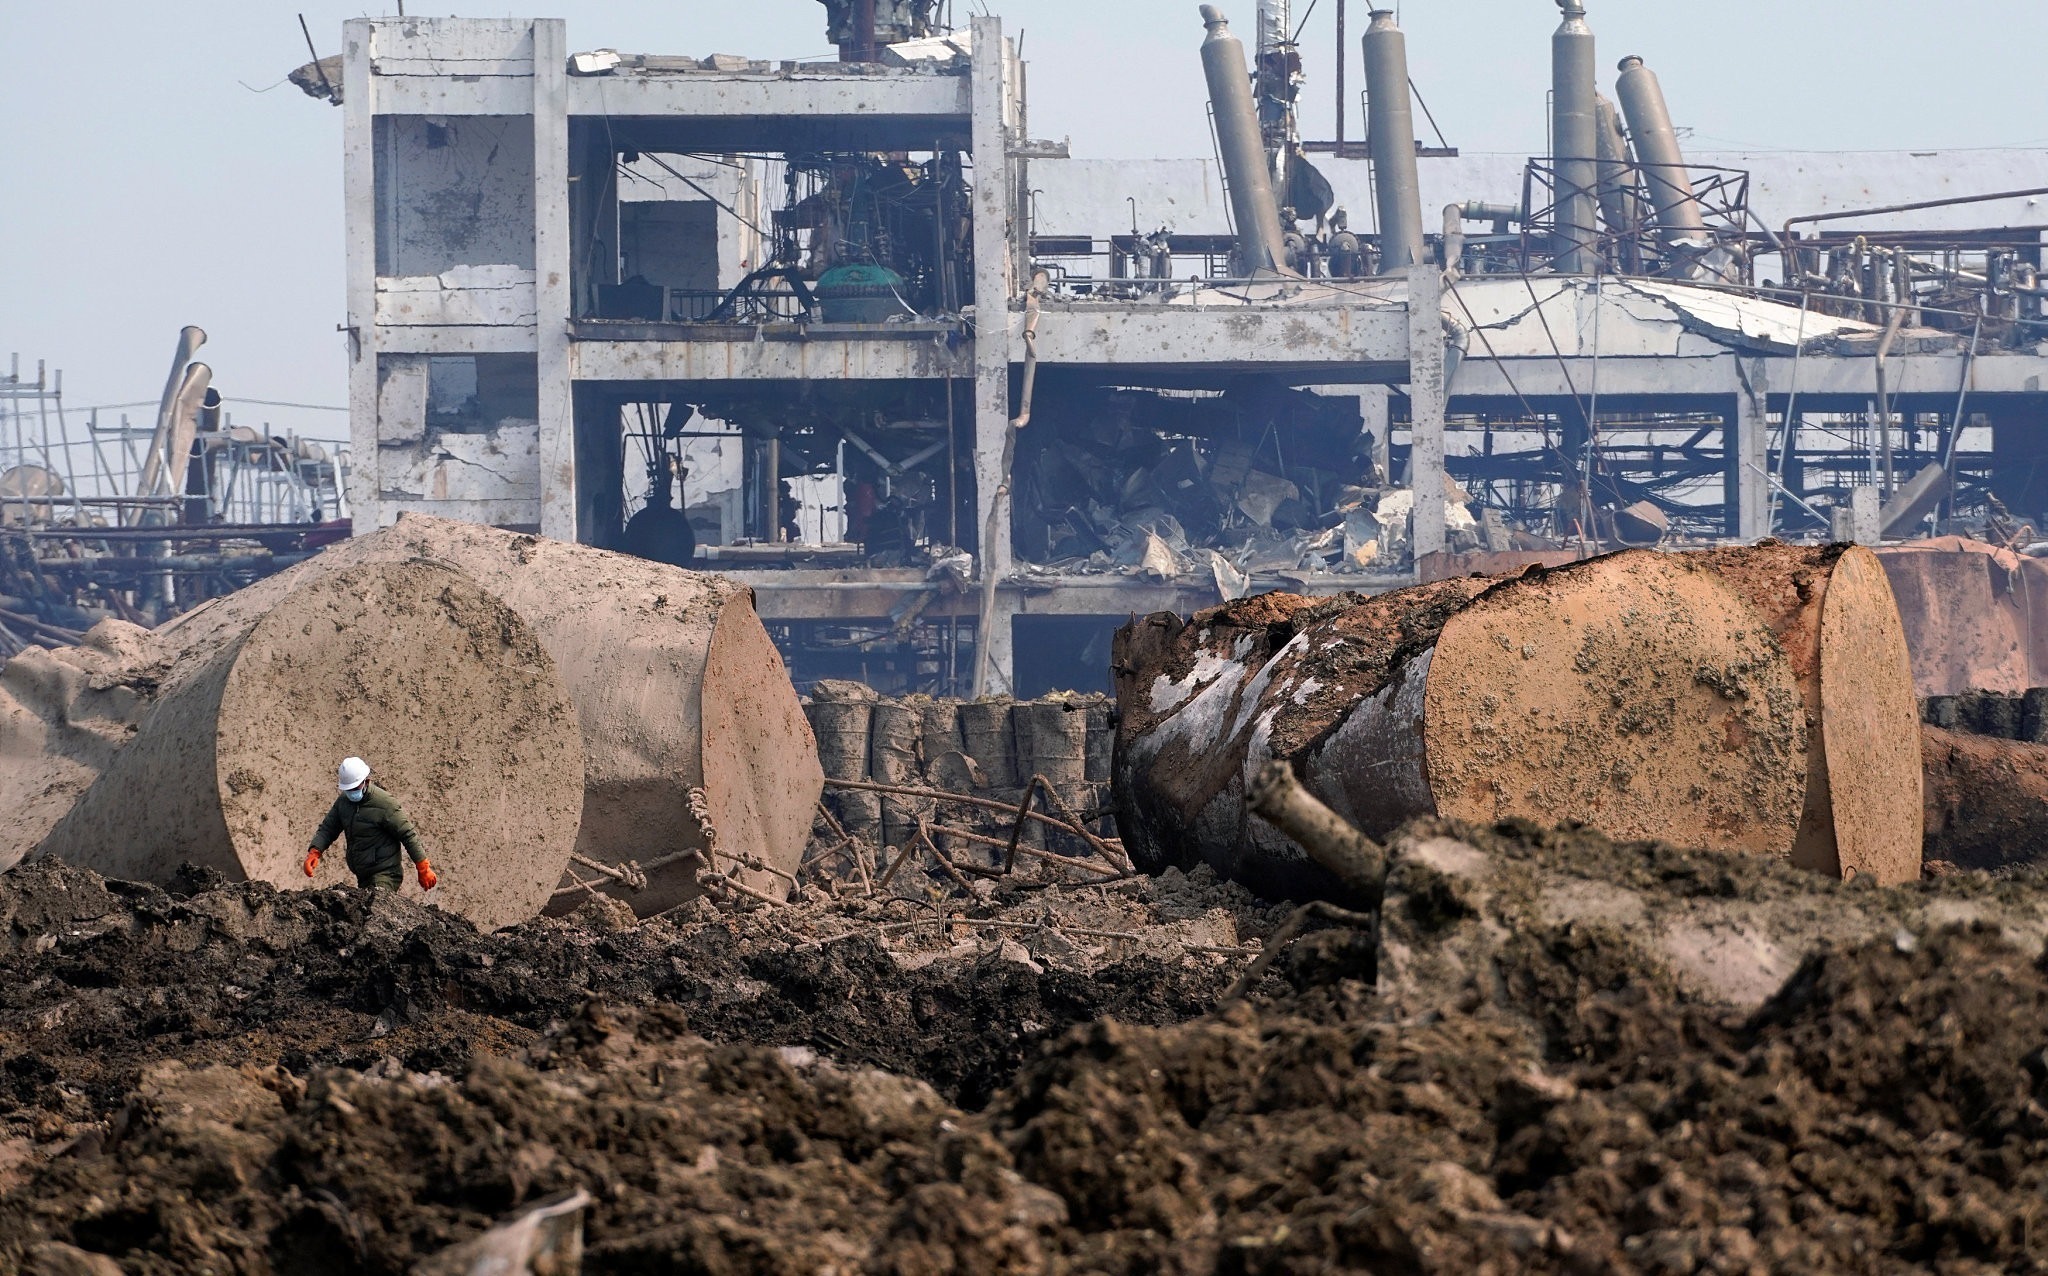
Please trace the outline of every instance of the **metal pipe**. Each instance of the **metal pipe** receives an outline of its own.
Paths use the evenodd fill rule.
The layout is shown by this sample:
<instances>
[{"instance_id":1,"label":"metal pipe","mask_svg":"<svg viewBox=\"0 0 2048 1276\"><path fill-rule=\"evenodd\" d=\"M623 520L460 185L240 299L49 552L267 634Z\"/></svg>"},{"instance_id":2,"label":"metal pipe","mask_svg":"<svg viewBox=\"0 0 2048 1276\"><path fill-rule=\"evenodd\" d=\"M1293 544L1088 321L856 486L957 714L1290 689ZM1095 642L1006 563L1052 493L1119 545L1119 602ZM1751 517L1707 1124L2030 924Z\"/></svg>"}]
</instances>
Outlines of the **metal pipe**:
<instances>
[{"instance_id":1,"label":"metal pipe","mask_svg":"<svg viewBox=\"0 0 2048 1276\"><path fill-rule=\"evenodd\" d=\"M1238 271L1247 277L1278 269L1284 259L1283 233L1251 87L1251 81L1242 41L1232 34L1227 20L1216 5L1204 3L1199 10L1209 33L1202 47L1202 59L1209 88L1218 141L1236 223Z\"/></svg>"},{"instance_id":2,"label":"metal pipe","mask_svg":"<svg viewBox=\"0 0 2048 1276\"><path fill-rule=\"evenodd\" d=\"M1829 213L1804 215L1788 219L1784 224L1784 235L1787 240L1791 240L1792 228L1796 225L1883 215L2022 198L2048 196L2048 187L1970 196L1956 197Z\"/></svg>"},{"instance_id":3,"label":"metal pipe","mask_svg":"<svg viewBox=\"0 0 2048 1276\"><path fill-rule=\"evenodd\" d=\"M1597 118L1597 63L1595 38L1585 20L1585 6L1577 0L1558 0L1564 19L1553 38L1553 166L1555 174L1556 238L1553 267L1562 274L1586 274L1596 268Z\"/></svg>"},{"instance_id":4,"label":"metal pipe","mask_svg":"<svg viewBox=\"0 0 2048 1276\"><path fill-rule=\"evenodd\" d=\"M1660 83L1641 57L1632 55L1621 62L1617 91L1650 194L1654 221L1667 248L1703 251L1713 246L1712 236L1707 230Z\"/></svg>"},{"instance_id":5,"label":"metal pipe","mask_svg":"<svg viewBox=\"0 0 2048 1276\"><path fill-rule=\"evenodd\" d=\"M1518 205L1487 202L1474 200L1448 206L1457 211L1462 220L1475 222L1518 223L1523 219L1523 211Z\"/></svg>"},{"instance_id":6,"label":"metal pipe","mask_svg":"<svg viewBox=\"0 0 2048 1276\"><path fill-rule=\"evenodd\" d=\"M1381 241L1380 275L1397 274L1425 260L1425 241L1415 134L1405 40L1392 10L1373 10L1363 44L1369 106L1368 137L1376 191Z\"/></svg>"},{"instance_id":7,"label":"metal pipe","mask_svg":"<svg viewBox=\"0 0 2048 1276\"><path fill-rule=\"evenodd\" d=\"M1026 298L1026 315L1023 330L1025 357L1018 415L1010 422L1012 429L1021 430L1029 426L1032 417L1038 361L1037 332L1042 311L1041 300L1050 287L1050 273L1040 269L1034 273Z\"/></svg>"},{"instance_id":8,"label":"metal pipe","mask_svg":"<svg viewBox=\"0 0 2048 1276\"><path fill-rule=\"evenodd\" d=\"M1335 153L1340 159L1345 155L1346 128L1348 113L1346 93L1348 0L1335 0L1336 20L1334 81L1336 110L1335 115Z\"/></svg>"},{"instance_id":9,"label":"metal pipe","mask_svg":"<svg viewBox=\"0 0 2048 1276\"><path fill-rule=\"evenodd\" d=\"M1247 788L1246 807L1302 847L1314 861L1334 875L1352 894L1377 902L1384 892L1387 869L1386 851L1310 792L1284 760L1269 761Z\"/></svg>"},{"instance_id":10,"label":"metal pipe","mask_svg":"<svg viewBox=\"0 0 2048 1276\"><path fill-rule=\"evenodd\" d=\"M1886 372L1887 361L1896 338L1909 312L1904 306L1894 309L1886 324L1875 354L1875 372L1879 426L1881 433L1883 493L1888 500L1894 493L1891 404Z\"/></svg>"},{"instance_id":11,"label":"metal pipe","mask_svg":"<svg viewBox=\"0 0 2048 1276\"><path fill-rule=\"evenodd\" d=\"M172 404L168 433L162 437L162 453L153 451L145 464L140 491L148 495L172 495L182 489L186 466L198 428L198 417L210 384L211 371L208 365L196 362L188 365ZM145 513L140 520L145 524L168 523L175 521L167 515L157 516Z\"/></svg>"},{"instance_id":12,"label":"metal pipe","mask_svg":"<svg viewBox=\"0 0 2048 1276\"><path fill-rule=\"evenodd\" d=\"M1979 341L1982 333L1982 314L1975 322L1964 362L1956 405L1950 431L1944 447L1942 464L1945 471L1953 475L1955 452L1965 425L1964 412L1972 380ZM1951 487L1947 514L1951 519L1954 513L1953 492Z\"/></svg>"},{"instance_id":13,"label":"metal pipe","mask_svg":"<svg viewBox=\"0 0 2048 1276\"><path fill-rule=\"evenodd\" d=\"M1505 234L1507 225L1524 220L1520 206L1476 201L1447 204L1443 211L1444 263L1447 270L1456 272L1461 269L1466 240L1463 223L1467 221L1492 223L1497 234Z\"/></svg>"},{"instance_id":14,"label":"metal pipe","mask_svg":"<svg viewBox=\"0 0 2048 1276\"><path fill-rule=\"evenodd\" d=\"M855 0L854 10L853 55L849 60L866 63L878 60L876 45L876 0Z\"/></svg>"}]
</instances>

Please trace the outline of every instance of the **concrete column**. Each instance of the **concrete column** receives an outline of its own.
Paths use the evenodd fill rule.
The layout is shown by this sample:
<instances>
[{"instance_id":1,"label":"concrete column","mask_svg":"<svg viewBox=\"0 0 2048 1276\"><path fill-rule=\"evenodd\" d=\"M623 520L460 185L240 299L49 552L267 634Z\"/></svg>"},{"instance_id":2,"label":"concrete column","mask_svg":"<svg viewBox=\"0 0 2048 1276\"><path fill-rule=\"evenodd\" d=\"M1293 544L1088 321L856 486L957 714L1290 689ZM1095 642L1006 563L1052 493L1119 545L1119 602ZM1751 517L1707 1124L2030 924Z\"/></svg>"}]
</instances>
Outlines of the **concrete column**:
<instances>
[{"instance_id":1,"label":"concrete column","mask_svg":"<svg viewBox=\"0 0 2048 1276\"><path fill-rule=\"evenodd\" d=\"M1011 268L1011 239L1015 217L1009 152L1014 114L1010 58L999 17L975 17L973 24L972 118L974 173L973 226L975 259L974 454L979 562L984 584L1003 581L1012 570L1009 470L1014 448L1010 423L1010 302L1016 290ZM979 634L975 694L1002 692L1013 686L1014 668L1010 615L999 607L981 613L988 632Z\"/></svg>"},{"instance_id":2,"label":"concrete column","mask_svg":"<svg viewBox=\"0 0 2048 1276\"><path fill-rule=\"evenodd\" d=\"M534 141L536 306L538 361L541 532L545 537L578 541L576 451L569 328L572 292L572 240L569 210L566 22L559 19L537 19L533 26L534 64Z\"/></svg>"},{"instance_id":3,"label":"concrete column","mask_svg":"<svg viewBox=\"0 0 2048 1276\"><path fill-rule=\"evenodd\" d=\"M1408 267L1410 334L1411 459L1409 468L1410 484L1415 494L1412 545L1418 566L1425 555L1443 552L1448 547L1445 451L1446 380L1445 337L1442 320L1442 269L1432 263Z\"/></svg>"},{"instance_id":4,"label":"concrete column","mask_svg":"<svg viewBox=\"0 0 2048 1276\"><path fill-rule=\"evenodd\" d=\"M1728 503L1726 533L1748 544L1770 535L1769 482L1768 359L1745 359L1738 357L1733 360L1739 386L1726 434L1728 472L1725 489Z\"/></svg>"},{"instance_id":5,"label":"concrete column","mask_svg":"<svg viewBox=\"0 0 2048 1276\"><path fill-rule=\"evenodd\" d=\"M1835 541L1875 546L1881 544L1881 514L1882 494L1878 488L1871 486L1859 486L1849 489L1847 506L1837 506L1832 511L1832 537Z\"/></svg>"},{"instance_id":6,"label":"concrete column","mask_svg":"<svg viewBox=\"0 0 2048 1276\"><path fill-rule=\"evenodd\" d=\"M354 527L367 533L381 526L378 411L379 400L378 335L375 322L376 234L379 203L376 188L374 105L371 74L372 20L354 18L344 23L342 80L344 120L345 253L347 328L345 335L349 374L350 439L352 456L348 495Z\"/></svg>"}]
</instances>

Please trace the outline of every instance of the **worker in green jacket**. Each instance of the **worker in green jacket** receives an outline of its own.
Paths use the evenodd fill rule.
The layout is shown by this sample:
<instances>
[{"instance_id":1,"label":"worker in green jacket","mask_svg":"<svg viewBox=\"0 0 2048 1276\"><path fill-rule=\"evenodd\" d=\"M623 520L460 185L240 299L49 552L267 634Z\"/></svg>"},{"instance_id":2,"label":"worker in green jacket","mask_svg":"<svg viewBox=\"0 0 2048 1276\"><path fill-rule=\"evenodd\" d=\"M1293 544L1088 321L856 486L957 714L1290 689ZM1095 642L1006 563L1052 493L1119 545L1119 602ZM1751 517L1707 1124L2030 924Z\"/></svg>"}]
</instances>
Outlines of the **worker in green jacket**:
<instances>
[{"instance_id":1,"label":"worker in green jacket","mask_svg":"<svg viewBox=\"0 0 2048 1276\"><path fill-rule=\"evenodd\" d=\"M337 768L339 795L318 829L304 861L304 872L309 878L316 875L322 854L338 836L347 835L346 862L361 888L396 892L402 883L401 847L416 866L421 889L431 892L438 879L422 849L416 829L396 799L381 787L369 783L370 768L361 758L348 757Z\"/></svg>"}]
</instances>

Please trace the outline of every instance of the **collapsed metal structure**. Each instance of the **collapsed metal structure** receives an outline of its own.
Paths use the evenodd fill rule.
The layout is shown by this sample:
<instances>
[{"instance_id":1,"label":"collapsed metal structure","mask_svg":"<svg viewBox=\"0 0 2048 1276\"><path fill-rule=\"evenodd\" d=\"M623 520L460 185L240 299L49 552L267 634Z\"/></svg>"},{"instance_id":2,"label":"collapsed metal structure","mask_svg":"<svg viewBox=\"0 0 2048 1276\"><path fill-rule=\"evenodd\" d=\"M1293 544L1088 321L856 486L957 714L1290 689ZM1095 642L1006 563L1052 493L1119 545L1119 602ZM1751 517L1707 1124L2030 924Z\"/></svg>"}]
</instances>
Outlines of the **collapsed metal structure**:
<instances>
[{"instance_id":1,"label":"collapsed metal structure","mask_svg":"<svg viewBox=\"0 0 2048 1276\"><path fill-rule=\"evenodd\" d=\"M349 534L347 495L349 459L344 445L235 424L206 364L195 360L205 332L190 326L181 331L157 416L152 425L103 424L96 409L81 424L65 408L61 375L39 365L33 382L23 377L18 356L0 382L0 659L29 644L75 644L85 629L106 616L154 625L206 599L233 591Z\"/></svg>"},{"instance_id":2,"label":"collapsed metal structure","mask_svg":"<svg viewBox=\"0 0 2048 1276\"><path fill-rule=\"evenodd\" d=\"M1954 526L2021 543L2048 496L2031 463L2039 450L2041 217L2029 197L1915 199L1957 166L1877 157L1908 209L1853 210L1811 191L1799 159L1688 156L1649 64L1631 56L1603 97L1592 16L1569 0L1554 40L1553 155L1507 160L1418 143L1404 38L1391 11L1373 11L1362 33L1369 143L1343 140L1349 6L1336 4L1340 133L1333 143L1299 136L1304 56L1285 0L1261 0L1249 43L1215 4L1198 15L1219 161L1088 162L1031 136L1023 66L998 17L957 29L933 3L826 0L838 61L799 63L572 50L559 20L351 20L333 74L297 78L346 112L353 507L366 528L411 509L617 547L634 515L681 497L675 555L747 581L800 681L848 675L891 689L963 693L1098 684L1113 625L1134 612L1187 611L1264 586L1327 594L1659 541L1899 537ZM1992 156L1989 193L2036 159Z\"/></svg>"}]
</instances>

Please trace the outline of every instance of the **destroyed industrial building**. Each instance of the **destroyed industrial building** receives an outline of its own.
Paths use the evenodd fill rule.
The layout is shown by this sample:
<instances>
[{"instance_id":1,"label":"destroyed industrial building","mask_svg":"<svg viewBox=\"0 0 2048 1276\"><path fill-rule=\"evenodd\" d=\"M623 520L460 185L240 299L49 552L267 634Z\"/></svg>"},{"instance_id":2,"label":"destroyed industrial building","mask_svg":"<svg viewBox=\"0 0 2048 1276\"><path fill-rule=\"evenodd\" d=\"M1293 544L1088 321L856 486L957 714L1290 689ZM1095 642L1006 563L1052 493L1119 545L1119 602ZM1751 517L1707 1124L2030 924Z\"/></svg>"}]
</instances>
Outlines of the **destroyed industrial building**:
<instances>
[{"instance_id":1,"label":"destroyed industrial building","mask_svg":"<svg viewBox=\"0 0 2048 1276\"><path fill-rule=\"evenodd\" d=\"M2018 526L2048 508L2029 459L2039 392L2038 193L2048 182L2037 153L1684 155L1646 49L1603 96L1590 17L1570 3L1556 37L1555 159L1465 155L1416 140L1402 34L1390 13L1302 15L1269 0L1233 27L1212 5L1187 30L1209 73L1222 169L1208 160L1102 163L1031 135L1022 64L997 17L941 30L929 5L879 5L875 41L845 37L856 5L830 6L840 61L797 63L570 48L561 22L405 18L350 22L334 88L347 119L354 516L378 526L409 508L614 545L665 464L676 471L703 565L748 582L800 681L840 675L927 693L1099 686L1108 632L1129 613L1196 608L1277 584L1311 596L1462 573L1476 554L1572 554L1665 541L1902 537L1931 524ZM1336 83L1362 40L1369 138L1303 139L1295 115L1310 72ZM1679 106L1706 90L1671 84Z\"/></svg>"},{"instance_id":2,"label":"destroyed industrial building","mask_svg":"<svg viewBox=\"0 0 2048 1276\"><path fill-rule=\"evenodd\" d=\"M2040 380L2040 200L2048 175L2037 152L1685 154L1649 49L1623 59L1606 94L1590 15L1570 3L1554 36L1553 156L1460 155L1411 109L1404 36L1390 12L1303 14L1265 0L1233 26L1215 5L1187 14L1190 53L1208 73L1219 158L1107 163L1031 135L1024 68L998 17L951 25L938 5L878 3L826 5L837 60L800 62L573 47L556 19L365 18L346 24L343 52L301 68L295 80L345 116L350 438L340 457L307 451L314 514L378 528L408 509L690 562L746 582L801 685L832 676L928 694L1100 687L1109 632L1129 614L1197 608L1267 588L1323 596L1632 546L1982 533L2021 550L2048 505L2032 459ZM58 536L81 505L16 414L9 481L58 591L120 614L72 557L115 558L131 579L157 556L192 589L225 588L302 551L302 539L142 541L125 529L100 553ZM212 478L184 490L145 471L126 500L171 511L149 525L236 521L179 493L220 485L219 422L176 406L207 385L175 369L150 456L200 440ZM0 587L63 637L89 623L9 574ZM1303 138L1299 102L1334 86L1338 137ZM1363 52L1367 129L1346 96ZM1679 108L1705 90L1671 84Z\"/></svg>"},{"instance_id":3,"label":"destroyed industrial building","mask_svg":"<svg viewBox=\"0 0 2048 1276\"><path fill-rule=\"evenodd\" d=\"M239 425L185 328L154 424L69 431L55 380L0 386L0 1271L1979 1271L2039 1268L2048 959L2048 487L2038 473L2047 355L2042 152L1688 154L1679 120L1700 86L1659 81L1656 48L1613 60L1580 0L1557 0L1548 156L1461 155L1421 106L1397 13L1334 3L1176 4L1207 90L1215 159L1100 162L1032 132L1025 62L1002 18L935 0L822 0L834 58L798 62L588 46L553 19L364 16L288 78L343 118L349 438L318 441ZM441 874L388 890L304 850L343 755L359 752L409 808ZM1336 135L1305 137L1300 105L1328 77Z\"/></svg>"}]
</instances>

